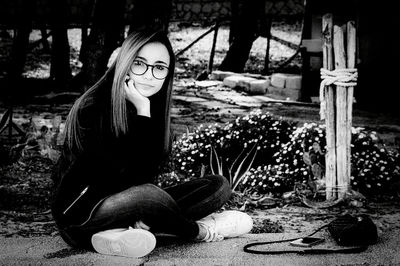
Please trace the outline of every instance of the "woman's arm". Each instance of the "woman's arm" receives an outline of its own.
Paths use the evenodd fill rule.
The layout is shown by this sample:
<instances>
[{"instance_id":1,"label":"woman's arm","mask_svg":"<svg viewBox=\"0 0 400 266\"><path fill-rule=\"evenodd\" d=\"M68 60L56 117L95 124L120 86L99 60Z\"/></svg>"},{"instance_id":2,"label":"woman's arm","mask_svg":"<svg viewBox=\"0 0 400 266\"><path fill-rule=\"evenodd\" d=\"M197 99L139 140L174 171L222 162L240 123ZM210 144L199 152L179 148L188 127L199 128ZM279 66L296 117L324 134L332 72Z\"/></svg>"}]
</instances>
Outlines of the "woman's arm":
<instances>
[{"instance_id":1,"label":"woman's arm","mask_svg":"<svg viewBox=\"0 0 400 266\"><path fill-rule=\"evenodd\" d=\"M108 112L97 108L90 108L81 111L82 125L82 132L81 136L85 155L88 167L94 167L103 169L103 172L114 173L114 180L118 180L123 183L130 185L153 182L154 174L158 168L160 161L162 151L157 147L159 142L156 129L152 118L141 115L136 115L135 108L128 101L127 105L128 125L128 132L127 132L116 137L110 128L110 124ZM103 122L95 122L99 120Z\"/></svg>"}]
</instances>

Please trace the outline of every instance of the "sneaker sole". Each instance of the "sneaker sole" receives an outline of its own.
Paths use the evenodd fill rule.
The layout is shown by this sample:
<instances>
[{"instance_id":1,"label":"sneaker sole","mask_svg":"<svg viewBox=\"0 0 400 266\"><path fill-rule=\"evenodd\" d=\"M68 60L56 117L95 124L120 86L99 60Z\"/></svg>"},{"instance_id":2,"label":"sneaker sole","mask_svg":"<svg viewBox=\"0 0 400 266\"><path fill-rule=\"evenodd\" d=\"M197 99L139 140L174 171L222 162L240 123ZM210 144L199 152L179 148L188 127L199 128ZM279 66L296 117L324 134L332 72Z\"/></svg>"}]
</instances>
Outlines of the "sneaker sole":
<instances>
[{"instance_id":1,"label":"sneaker sole","mask_svg":"<svg viewBox=\"0 0 400 266\"><path fill-rule=\"evenodd\" d=\"M117 237L110 237L110 234L100 232L92 236L91 241L92 245L96 252L101 254L118 256L131 257L137 258L145 256L151 252L155 248L156 244L156 239L154 235L148 231L141 229L135 229L133 230L128 230L121 232L115 232L118 234Z\"/></svg>"}]
</instances>

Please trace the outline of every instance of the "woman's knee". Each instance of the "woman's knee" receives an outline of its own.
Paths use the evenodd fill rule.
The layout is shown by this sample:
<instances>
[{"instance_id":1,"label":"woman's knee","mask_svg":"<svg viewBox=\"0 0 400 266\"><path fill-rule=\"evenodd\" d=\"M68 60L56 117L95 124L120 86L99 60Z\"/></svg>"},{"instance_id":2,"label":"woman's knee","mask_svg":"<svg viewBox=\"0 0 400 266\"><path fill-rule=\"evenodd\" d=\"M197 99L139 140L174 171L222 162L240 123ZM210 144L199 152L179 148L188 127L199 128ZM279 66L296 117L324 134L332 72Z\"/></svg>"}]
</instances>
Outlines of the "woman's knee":
<instances>
[{"instance_id":1,"label":"woman's knee","mask_svg":"<svg viewBox=\"0 0 400 266\"><path fill-rule=\"evenodd\" d=\"M146 183L141 185L135 186L135 187L140 189L144 191L144 192L155 193L162 193L163 190L159 187L151 183Z\"/></svg>"},{"instance_id":2,"label":"woman's knee","mask_svg":"<svg viewBox=\"0 0 400 266\"><path fill-rule=\"evenodd\" d=\"M223 196L228 199L230 198L232 190L231 189L229 182L226 177L225 177L221 175L209 175L204 177L204 178L208 179L211 181L210 185L218 191L220 191Z\"/></svg>"},{"instance_id":3,"label":"woman's knee","mask_svg":"<svg viewBox=\"0 0 400 266\"><path fill-rule=\"evenodd\" d=\"M103 202L102 206L106 208L111 209L121 206L133 205L137 204L142 201L148 201L152 199L160 199L160 198L164 199L166 196L164 191L160 188L152 184L141 184L143 185L134 186L117 193L110 196Z\"/></svg>"},{"instance_id":4,"label":"woman's knee","mask_svg":"<svg viewBox=\"0 0 400 266\"><path fill-rule=\"evenodd\" d=\"M139 192L140 197L135 197L140 199L136 199L136 200L145 201L158 201L167 202L171 200L171 198L169 194L159 187L155 185L150 183L146 183L135 187L135 191L132 193L135 194Z\"/></svg>"},{"instance_id":5,"label":"woman's knee","mask_svg":"<svg viewBox=\"0 0 400 266\"><path fill-rule=\"evenodd\" d=\"M226 177L225 177L221 175L206 175L208 176L204 176L204 178L209 179L212 183L213 185L217 185L218 187L229 188L230 188L229 182Z\"/></svg>"}]
</instances>

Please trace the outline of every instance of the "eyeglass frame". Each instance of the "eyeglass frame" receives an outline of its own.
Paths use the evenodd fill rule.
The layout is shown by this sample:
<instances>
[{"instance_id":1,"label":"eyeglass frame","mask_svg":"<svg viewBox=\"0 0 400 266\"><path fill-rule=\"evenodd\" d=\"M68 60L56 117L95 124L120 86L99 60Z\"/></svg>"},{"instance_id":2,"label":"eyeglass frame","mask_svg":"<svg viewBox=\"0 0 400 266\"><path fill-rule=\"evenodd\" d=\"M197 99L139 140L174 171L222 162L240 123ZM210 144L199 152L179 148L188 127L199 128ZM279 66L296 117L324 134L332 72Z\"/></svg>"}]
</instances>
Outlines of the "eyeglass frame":
<instances>
[{"instance_id":1,"label":"eyeglass frame","mask_svg":"<svg viewBox=\"0 0 400 266\"><path fill-rule=\"evenodd\" d=\"M150 66L151 68L151 73L154 78L158 80L162 80L166 78L168 76L169 72L169 67L162 65L154 65L148 64L142 61L138 60L134 60L133 63L135 62L139 62L147 66L146 67L145 71L141 74L137 74L132 70L133 66L133 64L131 65L130 70L133 74L140 76L144 75L148 70ZM164 67L168 70L167 75L163 78L157 78L154 74L154 67L157 67L155 66L160 66Z\"/></svg>"}]
</instances>

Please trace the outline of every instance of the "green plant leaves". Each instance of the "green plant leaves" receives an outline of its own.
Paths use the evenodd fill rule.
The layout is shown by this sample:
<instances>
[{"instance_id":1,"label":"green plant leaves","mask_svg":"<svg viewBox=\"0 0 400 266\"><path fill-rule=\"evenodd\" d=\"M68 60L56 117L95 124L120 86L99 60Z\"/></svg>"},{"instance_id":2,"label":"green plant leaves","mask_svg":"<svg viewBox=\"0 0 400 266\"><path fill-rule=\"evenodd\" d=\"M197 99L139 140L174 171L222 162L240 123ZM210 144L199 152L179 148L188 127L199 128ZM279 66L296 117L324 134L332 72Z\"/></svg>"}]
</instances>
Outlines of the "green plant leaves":
<instances>
[{"instance_id":1,"label":"green plant leaves","mask_svg":"<svg viewBox=\"0 0 400 266\"><path fill-rule=\"evenodd\" d=\"M223 164L223 158L219 157L219 156L215 148L211 145L210 154L210 166L212 174L217 175L215 174L221 175L227 177L231 186L233 192L242 180L244 176L250 169L253 163L257 153L257 141L251 148L248 152L244 152L246 151L245 147L236 158L231 166L226 170Z\"/></svg>"},{"instance_id":2,"label":"green plant leaves","mask_svg":"<svg viewBox=\"0 0 400 266\"><path fill-rule=\"evenodd\" d=\"M243 150L235 160L232 165L230 169L230 173L232 177L231 186L233 191L235 190L238 185L242 180L243 176L248 172L252 165L257 153L257 145L258 143L256 141L248 153L244 153L245 149L243 149Z\"/></svg>"},{"instance_id":3,"label":"green plant leaves","mask_svg":"<svg viewBox=\"0 0 400 266\"><path fill-rule=\"evenodd\" d=\"M210 153L210 165L211 171L213 175L223 175L222 164L222 159L221 161L217 153L217 152L213 146L211 146Z\"/></svg>"}]
</instances>

